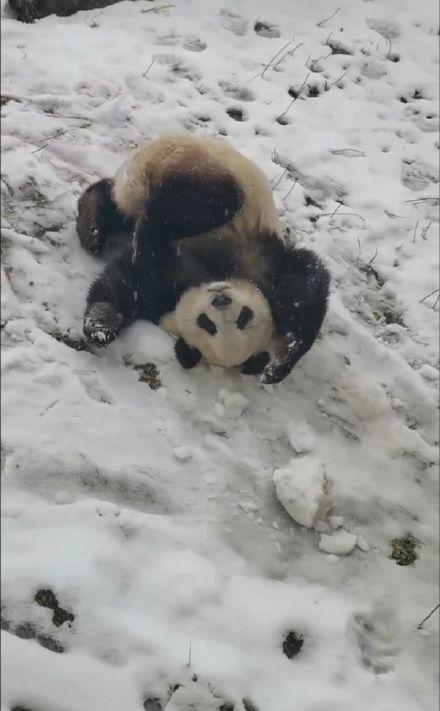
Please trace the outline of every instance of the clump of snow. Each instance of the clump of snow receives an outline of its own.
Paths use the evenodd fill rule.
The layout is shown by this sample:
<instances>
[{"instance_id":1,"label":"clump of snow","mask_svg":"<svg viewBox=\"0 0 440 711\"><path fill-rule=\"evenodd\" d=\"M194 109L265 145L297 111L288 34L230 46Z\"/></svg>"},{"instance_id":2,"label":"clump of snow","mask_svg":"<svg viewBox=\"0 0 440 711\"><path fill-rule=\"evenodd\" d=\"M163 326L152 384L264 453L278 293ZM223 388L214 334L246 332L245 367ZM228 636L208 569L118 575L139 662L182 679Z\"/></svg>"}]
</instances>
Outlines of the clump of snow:
<instances>
[{"instance_id":1,"label":"clump of snow","mask_svg":"<svg viewBox=\"0 0 440 711\"><path fill-rule=\"evenodd\" d=\"M287 432L289 441L296 453L304 453L313 450L315 443L315 437L313 431L306 422L303 421L299 422L293 422L288 425Z\"/></svg>"},{"instance_id":2,"label":"clump of snow","mask_svg":"<svg viewBox=\"0 0 440 711\"><path fill-rule=\"evenodd\" d=\"M219 393L219 398L222 404L223 411L226 415L235 419L239 418L248 407L249 405L249 400L241 394L237 392L230 392L222 388Z\"/></svg>"},{"instance_id":3,"label":"clump of snow","mask_svg":"<svg viewBox=\"0 0 440 711\"><path fill-rule=\"evenodd\" d=\"M182 445L174 449L174 455L177 460L184 463L189 461L193 458L194 454L192 448L188 446Z\"/></svg>"},{"instance_id":4,"label":"clump of snow","mask_svg":"<svg viewBox=\"0 0 440 711\"><path fill-rule=\"evenodd\" d=\"M288 466L275 470L273 476L277 498L292 518L299 524L308 528L312 528L318 520L325 516L330 506L329 493L329 484L325 472L324 462L312 457L308 456L291 460Z\"/></svg>"},{"instance_id":5,"label":"clump of snow","mask_svg":"<svg viewBox=\"0 0 440 711\"><path fill-rule=\"evenodd\" d=\"M350 554L356 545L357 541L356 535L344 530L340 530L331 534L321 534L318 545L319 549L327 553L340 556Z\"/></svg>"},{"instance_id":6,"label":"clump of snow","mask_svg":"<svg viewBox=\"0 0 440 711\"><path fill-rule=\"evenodd\" d=\"M370 546L367 540L361 534L357 534L356 539L356 545L358 548L364 552L368 552L370 550Z\"/></svg>"}]
</instances>

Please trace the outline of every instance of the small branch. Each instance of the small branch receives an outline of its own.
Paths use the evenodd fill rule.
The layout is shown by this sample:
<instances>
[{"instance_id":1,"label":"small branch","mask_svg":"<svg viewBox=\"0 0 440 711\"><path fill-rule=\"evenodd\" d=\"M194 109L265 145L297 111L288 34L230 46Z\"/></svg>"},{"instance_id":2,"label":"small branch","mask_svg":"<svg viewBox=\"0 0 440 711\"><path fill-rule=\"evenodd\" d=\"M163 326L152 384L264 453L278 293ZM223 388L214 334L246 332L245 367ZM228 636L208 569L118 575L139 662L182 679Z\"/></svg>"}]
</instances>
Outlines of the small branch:
<instances>
[{"instance_id":1,"label":"small branch","mask_svg":"<svg viewBox=\"0 0 440 711\"><path fill-rule=\"evenodd\" d=\"M362 216L356 213L349 213L345 212L343 213L339 213L339 216L355 216L359 218L364 224L366 221ZM332 213L322 213L316 217L319 219L322 217L332 217L336 214L337 210Z\"/></svg>"},{"instance_id":2,"label":"small branch","mask_svg":"<svg viewBox=\"0 0 440 711\"><path fill-rule=\"evenodd\" d=\"M165 5L159 6L148 9L141 10L141 13L146 14L151 12L152 13L160 14L160 13L165 11L166 10L174 7L174 5L172 4L167 4Z\"/></svg>"},{"instance_id":3,"label":"small branch","mask_svg":"<svg viewBox=\"0 0 440 711\"><path fill-rule=\"evenodd\" d=\"M361 242L359 236L357 236L357 241L359 249L358 255L356 261L357 265L359 263L361 256L362 250L361 246Z\"/></svg>"},{"instance_id":4,"label":"small branch","mask_svg":"<svg viewBox=\"0 0 440 711\"><path fill-rule=\"evenodd\" d=\"M289 56L293 56L293 55L300 47L304 45L304 41L296 45L292 50L290 50L283 56L274 64L272 65L272 69L274 69Z\"/></svg>"},{"instance_id":5,"label":"small branch","mask_svg":"<svg viewBox=\"0 0 440 711\"><path fill-rule=\"evenodd\" d=\"M155 57L154 56L150 63L148 67L144 73L141 75L145 78L152 67L154 65L155 61Z\"/></svg>"},{"instance_id":6,"label":"small branch","mask_svg":"<svg viewBox=\"0 0 440 711\"><path fill-rule=\"evenodd\" d=\"M426 201L433 201L435 205L440 203L440 198L436 197L423 197L421 198L414 199L403 201L406 203L418 203Z\"/></svg>"},{"instance_id":7,"label":"small branch","mask_svg":"<svg viewBox=\"0 0 440 711\"><path fill-rule=\"evenodd\" d=\"M378 248L377 247L373 256L369 261L368 264L371 265L375 260L377 256L378 252Z\"/></svg>"},{"instance_id":8,"label":"small branch","mask_svg":"<svg viewBox=\"0 0 440 711\"><path fill-rule=\"evenodd\" d=\"M337 206L335 209L331 215L330 214L330 219L333 218L338 211L342 206L341 202L340 204L339 202Z\"/></svg>"},{"instance_id":9,"label":"small branch","mask_svg":"<svg viewBox=\"0 0 440 711\"><path fill-rule=\"evenodd\" d=\"M292 186L289 190L282 198L283 201L292 193L297 183L297 178L295 178L295 179Z\"/></svg>"},{"instance_id":10,"label":"small branch","mask_svg":"<svg viewBox=\"0 0 440 711\"><path fill-rule=\"evenodd\" d=\"M387 60L389 58L391 53L392 47L391 39L387 36L385 36L386 44L387 42L388 50L386 56Z\"/></svg>"},{"instance_id":11,"label":"small branch","mask_svg":"<svg viewBox=\"0 0 440 711\"><path fill-rule=\"evenodd\" d=\"M414 229L413 238L412 242L415 243L416 241L416 236L419 223L419 218L418 218Z\"/></svg>"},{"instance_id":12,"label":"small branch","mask_svg":"<svg viewBox=\"0 0 440 711\"><path fill-rule=\"evenodd\" d=\"M296 95L289 104L285 110L285 111L280 114L276 117L277 122L278 121L286 115L292 106L299 97L311 73L307 73L307 74L301 85L298 90L298 92Z\"/></svg>"},{"instance_id":13,"label":"small branch","mask_svg":"<svg viewBox=\"0 0 440 711\"><path fill-rule=\"evenodd\" d=\"M294 39L288 41L272 58L263 68L263 69L261 73L261 77L263 78L266 71L279 56L289 44L293 43L295 38L292 38Z\"/></svg>"},{"instance_id":14,"label":"small branch","mask_svg":"<svg viewBox=\"0 0 440 711\"><path fill-rule=\"evenodd\" d=\"M420 300L419 299L419 303L422 303L430 297L439 292L440 292L440 289L438 288L435 289Z\"/></svg>"},{"instance_id":15,"label":"small branch","mask_svg":"<svg viewBox=\"0 0 440 711\"><path fill-rule=\"evenodd\" d=\"M421 238L424 240L426 240L426 236L432 224L431 220L423 229L421 233Z\"/></svg>"},{"instance_id":16,"label":"small branch","mask_svg":"<svg viewBox=\"0 0 440 711\"><path fill-rule=\"evenodd\" d=\"M332 86L338 83L347 73L347 71L344 71L337 79L329 84L329 86Z\"/></svg>"},{"instance_id":17,"label":"small branch","mask_svg":"<svg viewBox=\"0 0 440 711\"><path fill-rule=\"evenodd\" d=\"M437 604L425 618L417 625L417 629L422 629L423 624L439 609L440 605L440 603L438 604Z\"/></svg>"},{"instance_id":18,"label":"small branch","mask_svg":"<svg viewBox=\"0 0 440 711\"><path fill-rule=\"evenodd\" d=\"M272 184L272 189L275 190L281 182L283 178L286 174L288 170L288 168L286 167L275 184L273 186Z\"/></svg>"},{"instance_id":19,"label":"small branch","mask_svg":"<svg viewBox=\"0 0 440 711\"><path fill-rule=\"evenodd\" d=\"M437 296L436 300L432 307L432 310L435 310L436 307L439 302L440 298L440 292Z\"/></svg>"},{"instance_id":20,"label":"small branch","mask_svg":"<svg viewBox=\"0 0 440 711\"><path fill-rule=\"evenodd\" d=\"M189 652L187 666L189 668L191 668L192 654L192 643L190 639L189 646Z\"/></svg>"},{"instance_id":21,"label":"small branch","mask_svg":"<svg viewBox=\"0 0 440 711\"><path fill-rule=\"evenodd\" d=\"M325 23L334 17L340 10L340 8L337 8L331 15L318 22L316 26L318 27L322 27L324 23Z\"/></svg>"}]
</instances>

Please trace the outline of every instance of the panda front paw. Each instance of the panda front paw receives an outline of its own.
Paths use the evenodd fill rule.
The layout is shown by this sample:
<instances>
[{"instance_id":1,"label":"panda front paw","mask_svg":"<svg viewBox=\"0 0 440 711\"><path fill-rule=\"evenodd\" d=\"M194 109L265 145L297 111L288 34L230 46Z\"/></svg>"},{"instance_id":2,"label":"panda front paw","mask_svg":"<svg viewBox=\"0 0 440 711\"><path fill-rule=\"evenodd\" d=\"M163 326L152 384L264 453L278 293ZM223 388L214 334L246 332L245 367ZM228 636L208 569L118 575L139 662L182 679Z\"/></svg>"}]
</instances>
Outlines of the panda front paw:
<instances>
[{"instance_id":1,"label":"panda front paw","mask_svg":"<svg viewBox=\"0 0 440 711\"><path fill-rule=\"evenodd\" d=\"M272 385L277 384L283 381L291 371L291 367L283 361L278 360L270 362L265 368L262 375L260 380L264 384Z\"/></svg>"},{"instance_id":2,"label":"panda front paw","mask_svg":"<svg viewBox=\"0 0 440 711\"><path fill-rule=\"evenodd\" d=\"M94 345L100 347L105 346L112 342L119 333L123 325L123 319L121 315L115 311L111 304L104 302L95 302L86 313L84 320L83 332L87 340Z\"/></svg>"}]
</instances>

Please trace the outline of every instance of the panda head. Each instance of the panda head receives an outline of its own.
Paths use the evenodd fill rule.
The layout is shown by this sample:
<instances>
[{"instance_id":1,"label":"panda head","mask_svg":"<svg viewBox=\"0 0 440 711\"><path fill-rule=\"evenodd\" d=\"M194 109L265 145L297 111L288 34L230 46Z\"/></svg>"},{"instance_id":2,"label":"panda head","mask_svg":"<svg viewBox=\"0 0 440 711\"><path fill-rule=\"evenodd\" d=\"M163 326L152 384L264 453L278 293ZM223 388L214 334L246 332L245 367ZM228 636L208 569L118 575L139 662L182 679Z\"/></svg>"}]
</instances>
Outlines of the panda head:
<instances>
[{"instance_id":1,"label":"panda head","mask_svg":"<svg viewBox=\"0 0 440 711\"><path fill-rule=\"evenodd\" d=\"M271 311L268 303L259 289L250 282L242 280L231 280L223 282L213 282L191 288L183 294L176 307L175 311L163 320L162 325L173 334L182 337L190 347L198 349L209 363L226 367L232 367L244 363L250 356L267 349L272 337L273 327Z\"/></svg>"}]
</instances>

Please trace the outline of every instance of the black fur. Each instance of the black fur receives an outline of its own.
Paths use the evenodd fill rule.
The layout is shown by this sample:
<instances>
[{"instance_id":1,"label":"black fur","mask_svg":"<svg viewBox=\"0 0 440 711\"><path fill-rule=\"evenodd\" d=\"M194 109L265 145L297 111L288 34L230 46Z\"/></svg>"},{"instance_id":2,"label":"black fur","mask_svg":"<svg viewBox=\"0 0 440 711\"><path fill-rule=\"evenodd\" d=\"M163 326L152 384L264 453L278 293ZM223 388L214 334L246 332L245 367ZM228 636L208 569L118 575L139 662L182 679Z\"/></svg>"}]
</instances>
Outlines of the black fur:
<instances>
[{"instance_id":1,"label":"black fur","mask_svg":"<svg viewBox=\"0 0 440 711\"><path fill-rule=\"evenodd\" d=\"M133 243L121 257L107 267L91 288L88 296L86 315L86 336L98 345L104 345L115 337L121 328L137 318L144 318L158 324L165 314L173 311L180 298L189 288L206 283L237 278L253 282L262 292L271 307L275 335L280 345L275 362L260 364L264 361L256 355L243 365L243 372L263 372L263 382L275 384L284 379L298 361L311 347L319 331L326 311L329 286L329 273L313 252L284 244L276 233L264 233L254 236L252 247L257 250L258 274L249 267L255 260L247 261L236 238L228 236L220 229L241 206L242 194L233 195L234 185L224 180L216 189L214 183L199 185L194 176L190 179L177 176L153 192L136 224ZM176 355L184 367L193 367L199 360L199 352L193 353L182 339L176 346ZM102 319L102 302L110 304L109 323ZM100 303L97 327L93 330L93 306ZM217 228L213 234L202 233Z\"/></svg>"},{"instance_id":2,"label":"black fur","mask_svg":"<svg viewBox=\"0 0 440 711\"><path fill-rule=\"evenodd\" d=\"M89 10L102 8L119 2L122 0L9 0L9 4L17 20L28 23L30 23L47 16L53 14L60 16L69 16L81 10Z\"/></svg>"},{"instance_id":3,"label":"black fur","mask_svg":"<svg viewBox=\"0 0 440 711\"><path fill-rule=\"evenodd\" d=\"M200 351L196 348L192 348L187 344L183 338L179 338L175 344L175 351L176 357L180 364L186 369L190 369L195 367L200 361L202 357Z\"/></svg>"},{"instance_id":4,"label":"black fur","mask_svg":"<svg viewBox=\"0 0 440 711\"><path fill-rule=\"evenodd\" d=\"M203 313L198 316L197 322L198 326L204 330L209 334L213 336L217 333L217 328L214 322L204 313Z\"/></svg>"},{"instance_id":5,"label":"black fur","mask_svg":"<svg viewBox=\"0 0 440 711\"><path fill-rule=\"evenodd\" d=\"M134 226L133 222L119 211L112 197L113 180L103 179L87 188L79 200L77 220L77 232L82 245L90 254L97 254L101 252L105 245L108 236L119 231L132 230Z\"/></svg>"},{"instance_id":6,"label":"black fur","mask_svg":"<svg viewBox=\"0 0 440 711\"><path fill-rule=\"evenodd\" d=\"M236 322L236 325L239 330L243 330L249 322L253 317L253 312L251 308L244 306L241 311Z\"/></svg>"},{"instance_id":7,"label":"black fur","mask_svg":"<svg viewBox=\"0 0 440 711\"><path fill-rule=\"evenodd\" d=\"M264 352L259 353L252 356L241 366L241 372L246 375L258 375L262 373L268 364L270 360L270 356L268 352L264 351Z\"/></svg>"},{"instance_id":8,"label":"black fur","mask_svg":"<svg viewBox=\"0 0 440 711\"><path fill-rule=\"evenodd\" d=\"M234 217L242 207L244 199L244 194L232 175L226 172L213 175L201 175L197 173L181 173L177 172L164 179L149 197L147 210L148 224L148 231L152 231L157 235L162 235L168 240L181 239L213 230L223 225Z\"/></svg>"}]
</instances>

